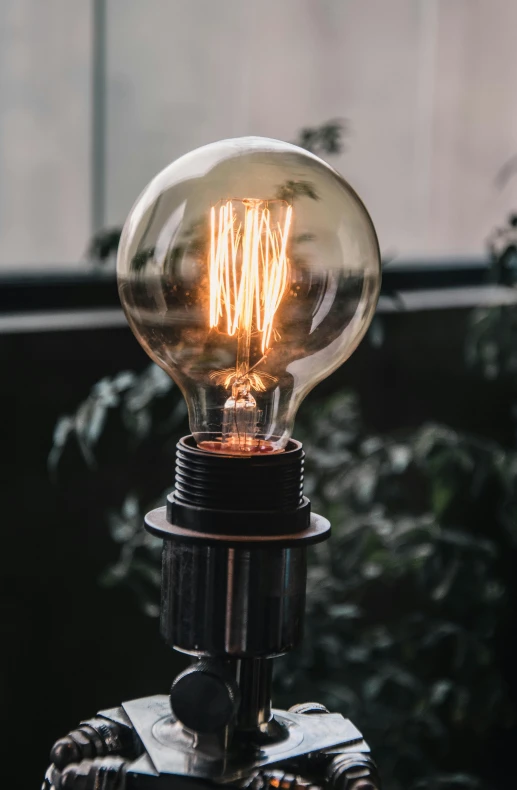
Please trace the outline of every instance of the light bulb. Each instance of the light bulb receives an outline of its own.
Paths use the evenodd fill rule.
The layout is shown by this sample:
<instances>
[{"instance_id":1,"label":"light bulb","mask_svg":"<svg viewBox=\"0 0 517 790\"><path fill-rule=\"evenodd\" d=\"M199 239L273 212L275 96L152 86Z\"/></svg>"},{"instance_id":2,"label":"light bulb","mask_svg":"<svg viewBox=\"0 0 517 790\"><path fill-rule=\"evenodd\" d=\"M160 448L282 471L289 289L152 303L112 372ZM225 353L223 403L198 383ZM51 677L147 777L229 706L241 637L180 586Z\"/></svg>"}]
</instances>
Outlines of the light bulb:
<instances>
[{"instance_id":1,"label":"light bulb","mask_svg":"<svg viewBox=\"0 0 517 790\"><path fill-rule=\"evenodd\" d=\"M233 455L281 452L290 438L297 409L308 392L349 357L363 336L373 316L380 289L381 271L378 243L372 221L358 196L336 171L312 153L281 141L249 136L210 144L183 156L162 171L146 187L129 214L122 233L117 266L120 297L131 328L146 351L177 383L187 400L191 430L199 449Z\"/></svg>"}]
</instances>

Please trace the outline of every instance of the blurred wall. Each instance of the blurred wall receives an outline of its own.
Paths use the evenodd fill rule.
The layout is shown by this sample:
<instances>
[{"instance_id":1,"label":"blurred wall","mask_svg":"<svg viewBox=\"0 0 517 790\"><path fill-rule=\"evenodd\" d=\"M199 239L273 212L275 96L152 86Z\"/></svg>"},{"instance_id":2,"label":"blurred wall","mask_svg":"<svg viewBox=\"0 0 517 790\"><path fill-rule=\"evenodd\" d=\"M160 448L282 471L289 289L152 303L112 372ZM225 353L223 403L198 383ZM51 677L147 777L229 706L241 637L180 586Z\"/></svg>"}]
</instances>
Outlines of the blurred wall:
<instances>
[{"instance_id":1,"label":"blurred wall","mask_svg":"<svg viewBox=\"0 0 517 790\"><path fill-rule=\"evenodd\" d=\"M65 0L1 0L0 5L0 264L6 267L37 264L43 266L76 261L82 252L90 232L89 201L90 179L90 132L91 2L70 3Z\"/></svg>"},{"instance_id":2,"label":"blurred wall","mask_svg":"<svg viewBox=\"0 0 517 790\"><path fill-rule=\"evenodd\" d=\"M364 198L377 225L383 250L401 257L480 256L488 233L517 202L517 178L498 189L494 182L497 172L517 151L517 104L515 100L517 5L513 0L339 0L262 0L261 4L239 0L106 0L106 223L121 223L137 195L153 174L185 151L221 137L256 134L294 140L300 128L341 116L351 123L346 153L334 162ZM3 0L0 6L0 265L73 263L83 254L90 231L90 159L92 116L91 79L93 43L92 2L71 3L67 0Z\"/></svg>"}]
</instances>

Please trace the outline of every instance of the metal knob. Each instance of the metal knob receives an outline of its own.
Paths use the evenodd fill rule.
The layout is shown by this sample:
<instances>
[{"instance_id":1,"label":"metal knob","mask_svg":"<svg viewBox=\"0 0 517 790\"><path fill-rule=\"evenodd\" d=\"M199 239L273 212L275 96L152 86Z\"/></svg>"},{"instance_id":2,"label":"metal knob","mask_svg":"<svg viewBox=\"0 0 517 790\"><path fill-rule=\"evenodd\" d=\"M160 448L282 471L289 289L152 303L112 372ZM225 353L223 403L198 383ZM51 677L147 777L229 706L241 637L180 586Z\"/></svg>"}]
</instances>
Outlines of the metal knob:
<instances>
[{"instance_id":1,"label":"metal knob","mask_svg":"<svg viewBox=\"0 0 517 790\"><path fill-rule=\"evenodd\" d=\"M221 731L229 725L235 717L239 703L239 693L237 685L217 664L206 661L200 661L183 672L174 680L170 694L170 703L173 714L186 728L201 733L216 733Z\"/></svg>"}]
</instances>

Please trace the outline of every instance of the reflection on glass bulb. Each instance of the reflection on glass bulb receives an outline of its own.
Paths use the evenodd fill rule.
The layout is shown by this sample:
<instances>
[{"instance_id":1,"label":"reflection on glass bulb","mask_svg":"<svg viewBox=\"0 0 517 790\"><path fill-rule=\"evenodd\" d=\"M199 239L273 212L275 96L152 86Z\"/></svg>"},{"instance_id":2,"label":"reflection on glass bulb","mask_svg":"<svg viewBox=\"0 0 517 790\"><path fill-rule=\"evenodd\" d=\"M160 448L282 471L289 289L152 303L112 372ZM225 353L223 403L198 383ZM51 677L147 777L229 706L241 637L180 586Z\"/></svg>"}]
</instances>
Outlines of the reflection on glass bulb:
<instances>
[{"instance_id":1,"label":"reflection on glass bulb","mask_svg":"<svg viewBox=\"0 0 517 790\"><path fill-rule=\"evenodd\" d=\"M380 289L380 259L374 228L363 204L346 182L321 159L292 145L261 138L245 138L212 144L186 155L160 173L143 192L126 221L121 240L117 265L121 300L132 329L150 356L174 378L186 396L192 432L200 449L235 455L280 452L288 441L299 404L312 387L338 367L355 349L371 321Z\"/></svg>"}]
</instances>

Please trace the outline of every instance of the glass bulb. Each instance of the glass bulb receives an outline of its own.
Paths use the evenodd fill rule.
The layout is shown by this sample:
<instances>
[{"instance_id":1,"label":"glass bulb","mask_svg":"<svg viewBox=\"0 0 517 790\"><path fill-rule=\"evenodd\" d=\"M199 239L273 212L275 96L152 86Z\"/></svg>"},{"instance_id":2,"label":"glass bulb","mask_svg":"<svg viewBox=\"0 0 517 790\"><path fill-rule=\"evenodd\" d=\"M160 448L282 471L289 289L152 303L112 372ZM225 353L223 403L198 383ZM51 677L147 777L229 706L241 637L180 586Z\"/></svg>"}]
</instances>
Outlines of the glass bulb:
<instances>
[{"instance_id":1,"label":"glass bulb","mask_svg":"<svg viewBox=\"0 0 517 790\"><path fill-rule=\"evenodd\" d=\"M363 337L372 318L380 290L381 271L379 249L373 224L361 200L343 178L320 158L293 145L270 139L251 137L215 142L185 155L158 174L143 191L125 223L119 248L117 267L120 297L132 330L148 354L175 380L187 400L191 430L200 449L239 456L282 451L289 440L298 406L310 390L348 358Z\"/></svg>"}]
</instances>

